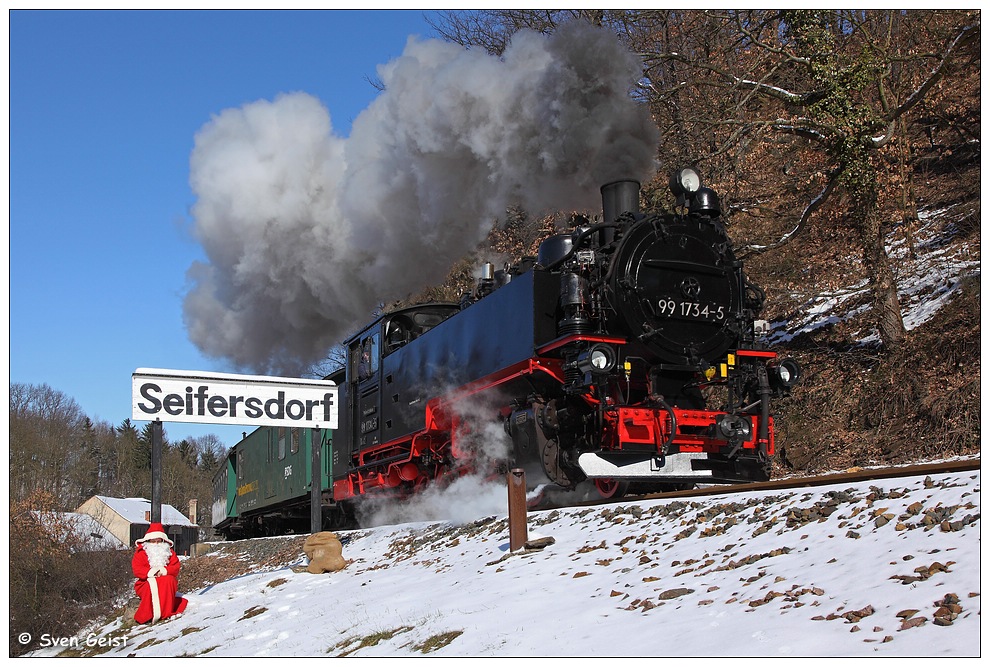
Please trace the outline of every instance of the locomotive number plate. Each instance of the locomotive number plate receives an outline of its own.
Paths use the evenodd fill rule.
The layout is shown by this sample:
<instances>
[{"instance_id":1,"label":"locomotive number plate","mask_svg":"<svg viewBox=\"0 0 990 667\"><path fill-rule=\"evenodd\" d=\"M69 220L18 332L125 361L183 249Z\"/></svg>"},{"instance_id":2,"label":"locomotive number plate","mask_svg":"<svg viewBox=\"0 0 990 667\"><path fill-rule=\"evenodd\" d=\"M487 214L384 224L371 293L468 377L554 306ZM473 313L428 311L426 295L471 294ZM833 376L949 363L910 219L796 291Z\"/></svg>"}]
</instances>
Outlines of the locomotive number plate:
<instances>
[{"instance_id":1,"label":"locomotive number plate","mask_svg":"<svg viewBox=\"0 0 990 667\"><path fill-rule=\"evenodd\" d=\"M726 309L724 305L703 302L683 301L669 298L658 300L657 315L665 317L675 317L713 321L723 321L726 316Z\"/></svg>"}]
</instances>

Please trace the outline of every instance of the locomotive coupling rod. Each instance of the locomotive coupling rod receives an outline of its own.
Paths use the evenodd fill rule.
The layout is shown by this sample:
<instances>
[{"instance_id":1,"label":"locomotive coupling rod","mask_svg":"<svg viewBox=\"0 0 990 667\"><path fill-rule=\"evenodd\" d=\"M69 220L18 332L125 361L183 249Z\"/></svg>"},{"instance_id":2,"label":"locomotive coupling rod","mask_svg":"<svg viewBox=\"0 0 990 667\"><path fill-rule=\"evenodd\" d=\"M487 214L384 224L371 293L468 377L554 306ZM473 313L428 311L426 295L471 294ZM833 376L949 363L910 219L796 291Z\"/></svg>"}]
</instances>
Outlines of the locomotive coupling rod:
<instances>
[{"instance_id":1,"label":"locomotive coupling rod","mask_svg":"<svg viewBox=\"0 0 990 667\"><path fill-rule=\"evenodd\" d=\"M522 548L528 540L527 529L526 483L524 469L516 468L507 472L508 502L508 508L510 552L516 551Z\"/></svg>"}]
</instances>

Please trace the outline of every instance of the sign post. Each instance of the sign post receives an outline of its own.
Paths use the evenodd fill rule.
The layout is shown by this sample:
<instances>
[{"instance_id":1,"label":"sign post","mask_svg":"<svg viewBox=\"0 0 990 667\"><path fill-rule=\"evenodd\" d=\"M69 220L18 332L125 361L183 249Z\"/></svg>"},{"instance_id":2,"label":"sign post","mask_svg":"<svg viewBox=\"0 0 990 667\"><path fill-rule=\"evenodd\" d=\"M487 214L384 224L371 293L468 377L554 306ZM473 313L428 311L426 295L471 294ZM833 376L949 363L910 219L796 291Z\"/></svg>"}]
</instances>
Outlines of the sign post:
<instances>
[{"instance_id":1,"label":"sign post","mask_svg":"<svg viewBox=\"0 0 990 667\"><path fill-rule=\"evenodd\" d=\"M528 540L525 471L520 468L514 468L507 473L508 500L508 517L510 540L510 551L514 552L524 547Z\"/></svg>"},{"instance_id":2,"label":"sign post","mask_svg":"<svg viewBox=\"0 0 990 667\"><path fill-rule=\"evenodd\" d=\"M311 528L311 533L316 533L322 531L322 500L321 496L322 488L322 430L317 427L311 430Z\"/></svg>"},{"instance_id":3,"label":"sign post","mask_svg":"<svg viewBox=\"0 0 990 667\"><path fill-rule=\"evenodd\" d=\"M156 419L152 424L151 457L152 484L151 491L151 508L150 523L161 523L161 490L163 435L163 427L160 419Z\"/></svg>"}]
</instances>

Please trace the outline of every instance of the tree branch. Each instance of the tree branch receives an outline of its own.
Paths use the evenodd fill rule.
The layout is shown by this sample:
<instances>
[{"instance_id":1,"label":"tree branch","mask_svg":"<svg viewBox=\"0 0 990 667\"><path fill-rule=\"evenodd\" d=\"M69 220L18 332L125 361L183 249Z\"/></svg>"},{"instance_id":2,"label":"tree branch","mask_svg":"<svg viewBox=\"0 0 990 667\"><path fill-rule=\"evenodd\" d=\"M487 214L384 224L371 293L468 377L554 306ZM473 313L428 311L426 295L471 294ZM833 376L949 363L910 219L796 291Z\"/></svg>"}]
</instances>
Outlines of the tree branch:
<instances>
[{"instance_id":1,"label":"tree branch","mask_svg":"<svg viewBox=\"0 0 990 667\"><path fill-rule=\"evenodd\" d=\"M887 120L892 122L922 101L935 84L943 77L950 61L958 50L980 37L980 26L979 22L964 27L951 43L944 53L941 61L928 77L905 101L888 115Z\"/></svg>"},{"instance_id":2,"label":"tree branch","mask_svg":"<svg viewBox=\"0 0 990 667\"><path fill-rule=\"evenodd\" d=\"M843 169L837 167L829 174L829 179L821 193L806 206L794 228L773 244L762 246L748 246L742 249L743 254L738 259L743 260L749 256L766 252L783 246L802 232L811 216L829 199L837 184Z\"/></svg>"}]
</instances>

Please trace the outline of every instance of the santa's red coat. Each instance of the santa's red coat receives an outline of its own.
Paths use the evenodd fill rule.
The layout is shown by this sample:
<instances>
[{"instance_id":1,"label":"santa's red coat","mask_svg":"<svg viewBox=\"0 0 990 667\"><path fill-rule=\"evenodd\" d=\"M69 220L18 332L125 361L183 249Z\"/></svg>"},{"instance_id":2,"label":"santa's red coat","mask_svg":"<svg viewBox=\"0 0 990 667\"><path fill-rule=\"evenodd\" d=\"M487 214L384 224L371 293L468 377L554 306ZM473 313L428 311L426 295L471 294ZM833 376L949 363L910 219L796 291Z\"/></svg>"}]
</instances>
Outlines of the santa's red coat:
<instances>
[{"instance_id":1,"label":"santa's red coat","mask_svg":"<svg viewBox=\"0 0 990 667\"><path fill-rule=\"evenodd\" d=\"M150 567L147 555L144 550L143 545L139 544L132 560L132 569L136 579L135 590L140 599L140 604L133 619L138 623L147 623L165 619L183 612L187 603L187 599L177 596L177 578L180 568L179 560L173 551L166 566L167 574L149 577Z\"/></svg>"}]
</instances>

